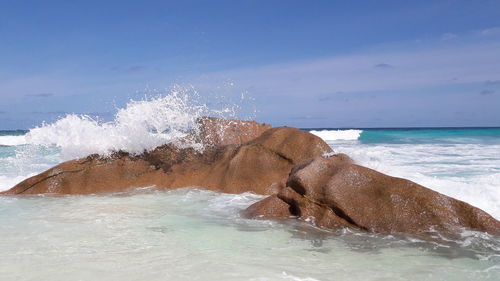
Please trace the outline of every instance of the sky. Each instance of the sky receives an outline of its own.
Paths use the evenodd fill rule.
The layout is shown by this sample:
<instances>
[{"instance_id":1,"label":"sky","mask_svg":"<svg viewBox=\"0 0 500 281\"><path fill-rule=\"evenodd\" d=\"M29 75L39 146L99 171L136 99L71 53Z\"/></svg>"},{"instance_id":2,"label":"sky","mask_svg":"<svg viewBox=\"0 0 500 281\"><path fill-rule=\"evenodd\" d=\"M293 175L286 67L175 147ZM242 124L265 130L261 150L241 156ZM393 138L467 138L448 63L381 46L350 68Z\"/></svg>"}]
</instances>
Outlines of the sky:
<instances>
[{"instance_id":1,"label":"sky","mask_svg":"<svg viewBox=\"0 0 500 281\"><path fill-rule=\"evenodd\" d=\"M29 129L71 113L97 116L104 120L112 120L117 108L122 107L131 99L139 99L154 92L167 92L175 85L192 88L208 99L216 94L234 98L245 94L247 106L256 110L255 120L276 125L289 125L303 128L348 127L423 127L500 126L500 0L454 1L292 1L255 0L241 1L148 1L46 1L0 0L0 129Z\"/></svg>"}]
</instances>

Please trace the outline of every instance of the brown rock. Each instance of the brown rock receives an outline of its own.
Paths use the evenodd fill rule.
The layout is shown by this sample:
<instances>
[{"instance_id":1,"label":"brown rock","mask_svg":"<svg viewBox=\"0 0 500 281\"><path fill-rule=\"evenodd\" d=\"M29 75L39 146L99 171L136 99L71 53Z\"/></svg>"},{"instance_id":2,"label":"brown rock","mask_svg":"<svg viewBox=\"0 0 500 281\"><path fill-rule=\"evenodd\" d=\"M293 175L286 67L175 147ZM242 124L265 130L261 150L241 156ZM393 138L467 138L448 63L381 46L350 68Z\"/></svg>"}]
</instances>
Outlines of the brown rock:
<instances>
[{"instance_id":1,"label":"brown rock","mask_svg":"<svg viewBox=\"0 0 500 281\"><path fill-rule=\"evenodd\" d=\"M253 121L232 120L228 120L211 117L202 117L197 120L197 125L188 138L194 141L207 145L228 145L232 144L236 145L240 145L254 139L272 127L268 124L264 124Z\"/></svg>"},{"instance_id":2,"label":"brown rock","mask_svg":"<svg viewBox=\"0 0 500 281\"><path fill-rule=\"evenodd\" d=\"M333 150L320 138L312 134L304 132L298 129L290 127L278 127L266 131L252 142L252 143L261 145L270 149L285 159L287 159L296 165L310 159L312 155L317 155L319 156L324 154L333 152Z\"/></svg>"},{"instance_id":3,"label":"brown rock","mask_svg":"<svg viewBox=\"0 0 500 281\"><path fill-rule=\"evenodd\" d=\"M264 199L253 204L242 212L243 217L254 218L258 219L261 218L267 219L276 218L285 218L294 216L290 209L290 205L286 203L277 197L277 195L272 195Z\"/></svg>"},{"instance_id":4,"label":"brown rock","mask_svg":"<svg viewBox=\"0 0 500 281\"><path fill-rule=\"evenodd\" d=\"M442 234L451 234L462 228L487 232L493 234L500 234L500 222L483 211L468 204L431 190L408 180L389 176L367 168L353 164L346 155L338 155L330 158L318 157L307 163L298 166L293 169L287 182L288 187L283 190L276 196L288 204L293 215L312 222L319 226L331 229L338 229L342 227L348 227L378 233L408 233L420 235L425 235L436 231ZM266 210L261 206L259 212L265 214Z\"/></svg>"},{"instance_id":5,"label":"brown rock","mask_svg":"<svg viewBox=\"0 0 500 281\"><path fill-rule=\"evenodd\" d=\"M260 137L242 145L228 144L224 146L208 145L202 152L191 148L181 148L172 144L163 146L139 156L134 156L121 152L107 158L92 156L63 163L41 174L27 179L3 194L33 194L38 193L83 194L122 191L133 187L155 186L159 189L166 189L193 186L230 193L254 192L258 194L276 194L284 184L294 164L332 151L330 147L319 138L311 134L294 128L283 127L268 130ZM224 143L231 139L238 143L243 140L239 138L227 138L228 134L224 138ZM255 130L257 135L261 130Z\"/></svg>"}]
</instances>

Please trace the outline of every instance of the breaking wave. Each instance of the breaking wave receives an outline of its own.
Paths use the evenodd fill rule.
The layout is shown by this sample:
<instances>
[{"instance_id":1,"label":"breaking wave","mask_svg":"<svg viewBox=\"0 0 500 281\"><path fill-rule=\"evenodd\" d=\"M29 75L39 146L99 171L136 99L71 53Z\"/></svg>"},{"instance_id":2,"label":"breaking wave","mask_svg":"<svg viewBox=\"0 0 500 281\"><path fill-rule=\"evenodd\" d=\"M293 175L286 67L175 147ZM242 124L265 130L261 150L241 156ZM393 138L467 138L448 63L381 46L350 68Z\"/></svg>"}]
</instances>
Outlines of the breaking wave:
<instances>
[{"instance_id":1,"label":"breaking wave","mask_svg":"<svg viewBox=\"0 0 500 281\"><path fill-rule=\"evenodd\" d=\"M202 102L198 93L194 90L175 87L168 94L156 96L152 98L145 97L142 101L130 100L126 106L118 110L113 120L109 122L103 122L98 119L85 115L70 114L50 124L46 124L30 130L26 136L26 142L33 145L56 146L61 149L61 159L66 160L86 156L92 154L108 155L115 151L121 150L136 154L151 150L158 146L165 144L184 136L195 127L197 118L204 116L213 116L221 118L237 118L238 104L221 103L223 108L210 108L207 104Z\"/></svg>"},{"instance_id":2,"label":"breaking wave","mask_svg":"<svg viewBox=\"0 0 500 281\"><path fill-rule=\"evenodd\" d=\"M0 146L14 146L26 144L27 142L25 138L26 137L22 135L20 136L0 136Z\"/></svg>"},{"instance_id":3,"label":"breaking wave","mask_svg":"<svg viewBox=\"0 0 500 281\"><path fill-rule=\"evenodd\" d=\"M311 133L321 138L326 141L345 140L355 140L359 139L360 136L363 131L361 130L351 129L347 129L349 130L314 130L308 131Z\"/></svg>"}]
</instances>

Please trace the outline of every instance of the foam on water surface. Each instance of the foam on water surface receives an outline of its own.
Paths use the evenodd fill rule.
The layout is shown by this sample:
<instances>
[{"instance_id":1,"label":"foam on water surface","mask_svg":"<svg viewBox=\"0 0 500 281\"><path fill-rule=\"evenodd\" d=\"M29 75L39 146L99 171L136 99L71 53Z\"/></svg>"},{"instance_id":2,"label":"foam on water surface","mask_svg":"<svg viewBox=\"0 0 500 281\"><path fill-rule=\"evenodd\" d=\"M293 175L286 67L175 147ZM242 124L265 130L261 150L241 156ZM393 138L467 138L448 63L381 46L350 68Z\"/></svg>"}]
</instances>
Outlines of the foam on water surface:
<instances>
[{"instance_id":1,"label":"foam on water surface","mask_svg":"<svg viewBox=\"0 0 500 281\"><path fill-rule=\"evenodd\" d=\"M16 146L20 145L27 144L27 143L26 139L24 135L20 136L0 136L0 146Z\"/></svg>"},{"instance_id":2,"label":"foam on water surface","mask_svg":"<svg viewBox=\"0 0 500 281\"><path fill-rule=\"evenodd\" d=\"M326 141L347 140L357 140L360 136L363 131L361 130L350 129L348 130L310 130L309 132L321 138Z\"/></svg>"}]
</instances>

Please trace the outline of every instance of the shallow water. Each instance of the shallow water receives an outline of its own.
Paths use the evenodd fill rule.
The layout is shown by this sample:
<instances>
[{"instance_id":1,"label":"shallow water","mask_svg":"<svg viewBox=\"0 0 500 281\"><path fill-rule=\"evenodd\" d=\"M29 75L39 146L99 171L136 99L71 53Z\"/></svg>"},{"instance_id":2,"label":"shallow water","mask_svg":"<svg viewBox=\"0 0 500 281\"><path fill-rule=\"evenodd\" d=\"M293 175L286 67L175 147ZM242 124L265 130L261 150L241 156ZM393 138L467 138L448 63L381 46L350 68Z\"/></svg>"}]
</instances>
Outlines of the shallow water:
<instances>
[{"instance_id":1,"label":"shallow water","mask_svg":"<svg viewBox=\"0 0 500 281\"><path fill-rule=\"evenodd\" d=\"M263 197L251 194L231 195L187 188L173 191L161 192L146 189L117 194L93 196L33 196L0 198L0 250L0 273L3 280L258 280L496 280L500 277L500 241L481 233L469 233L461 240L448 245L426 242L406 237L380 236L349 232L333 233L317 229L301 223L248 220L240 217L239 211Z\"/></svg>"}]
</instances>

